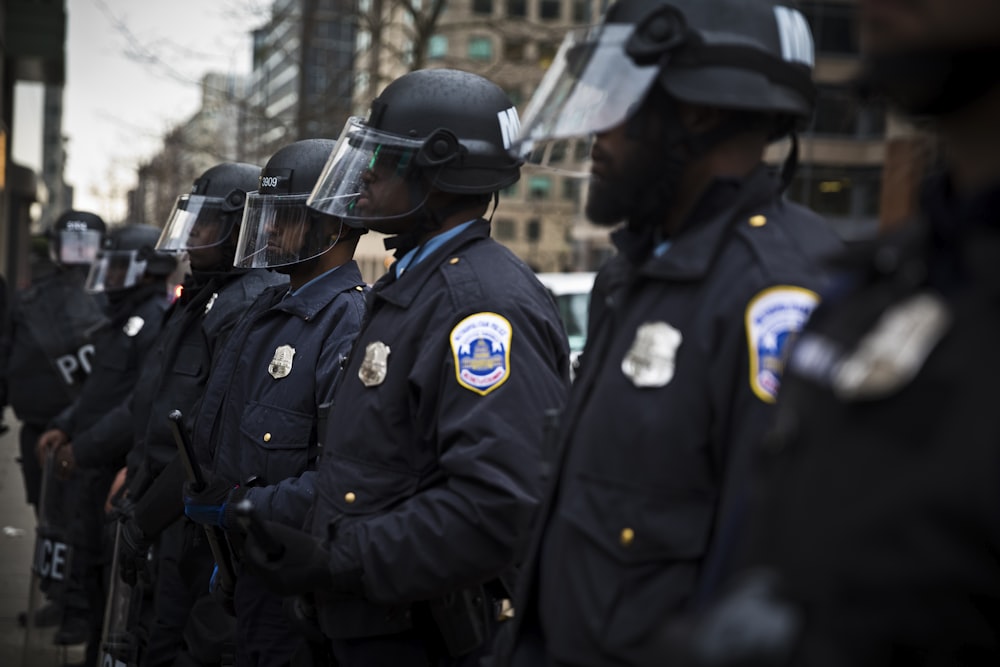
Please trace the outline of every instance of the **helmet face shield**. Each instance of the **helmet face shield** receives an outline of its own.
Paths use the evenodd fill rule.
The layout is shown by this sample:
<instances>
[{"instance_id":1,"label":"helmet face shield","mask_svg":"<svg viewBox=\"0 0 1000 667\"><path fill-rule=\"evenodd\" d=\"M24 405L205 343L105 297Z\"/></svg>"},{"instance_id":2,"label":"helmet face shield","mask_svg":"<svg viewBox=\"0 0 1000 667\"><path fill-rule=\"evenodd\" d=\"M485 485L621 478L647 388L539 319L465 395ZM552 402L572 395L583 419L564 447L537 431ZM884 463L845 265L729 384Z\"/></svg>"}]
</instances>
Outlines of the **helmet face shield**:
<instances>
[{"instance_id":1,"label":"helmet face shield","mask_svg":"<svg viewBox=\"0 0 1000 667\"><path fill-rule=\"evenodd\" d=\"M306 208L307 194L284 195L261 195L257 191L248 194L234 260L235 266L245 268L263 268L287 266L308 260L325 252L339 240L340 226L338 221L328 221Z\"/></svg>"},{"instance_id":2,"label":"helmet face shield","mask_svg":"<svg viewBox=\"0 0 1000 667\"><path fill-rule=\"evenodd\" d=\"M220 197L211 197L200 195L187 194L178 197L168 220L156 245L156 250L176 252L212 247L224 243L231 234L232 220L228 220L223 208L226 201Z\"/></svg>"},{"instance_id":3,"label":"helmet face shield","mask_svg":"<svg viewBox=\"0 0 1000 667\"><path fill-rule=\"evenodd\" d=\"M351 226L367 226L367 222L408 217L422 206L430 193L432 178L424 178L423 168L417 167L426 142L425 138L411 139L369 128L362 119L353 116L348 121L319 179L308 200L308 205L311 209L340 218Z\"/></svg>"},{"instance_id":4,"label":"helmet face shield","mask_svg":"<svg viewBox=\"0 0 1000 667\"><path fill-rule=\"evenodd\" d=\"M100 230L92 229L64 229L57 232L58 238L58 256L54 259L61 265L91 265L97 257L101 246L103 235Z\"/></svg>"},{"instance_id":5,"label":"helmet face shield","mask_svg":"<svg viewBox=\"0 0 1000 667\"><path fill-rule=\"evenodd\" d=\"M119 291L136 286L145 274L147 262L143 253L137 250L104 250L92 265L85 284L85 289L92 293L106 293Z\"/></svg>"},{"instance_id":6,"label":"helmet face shield","mask_svg":"<svg viewBox=\"0 0 1000 667\"><path fill-rule=\"evenodd\" d=\"M563 152L566 140L584 137L615 127L626 120L645 96L658 73L657 65L638 67L626 53L626 44L635 26L621 24L610 24L588 29L576 29L567 34L553 62L532 98L525 112L515 150L529 162L549 166L553 152Z\"/></svg>"}]
</instances>

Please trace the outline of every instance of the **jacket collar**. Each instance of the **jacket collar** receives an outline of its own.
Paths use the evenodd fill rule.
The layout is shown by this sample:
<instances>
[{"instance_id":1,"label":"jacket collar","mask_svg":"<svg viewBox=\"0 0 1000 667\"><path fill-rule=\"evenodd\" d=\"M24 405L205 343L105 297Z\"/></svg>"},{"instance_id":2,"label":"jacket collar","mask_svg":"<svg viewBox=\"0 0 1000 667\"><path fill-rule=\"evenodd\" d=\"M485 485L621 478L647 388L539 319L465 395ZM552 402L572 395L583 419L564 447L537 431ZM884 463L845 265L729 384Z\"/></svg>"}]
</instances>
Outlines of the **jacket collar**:
<instances>
[{"instance_id":1,"label":"jacket collar","mask_svg":"<svg viewBox=\"0 0 1000 667\"><path fill-rule=\"evenodd\" d=\"M297 316L305 320L311 320L323 309L341 293L364 284L359 267L353 259L340 266L335 270L327 273L308 289L298 294L287 294L288 285L281 285L276 288L277 293L285 296L271 308Z\"/></svg>"}]
</instances>

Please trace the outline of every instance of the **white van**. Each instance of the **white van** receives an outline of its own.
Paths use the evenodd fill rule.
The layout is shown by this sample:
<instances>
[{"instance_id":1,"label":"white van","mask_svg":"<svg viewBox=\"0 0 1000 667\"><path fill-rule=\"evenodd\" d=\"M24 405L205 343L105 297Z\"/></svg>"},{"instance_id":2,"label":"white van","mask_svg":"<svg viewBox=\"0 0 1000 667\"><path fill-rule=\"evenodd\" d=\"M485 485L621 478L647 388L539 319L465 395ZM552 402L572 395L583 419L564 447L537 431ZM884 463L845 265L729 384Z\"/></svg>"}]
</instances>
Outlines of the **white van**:
<instances>
[{"instance_id":1,"label":"white van","mask_svg":"<svg viewBox=\"0 0 1000 667\"><path fill-rule=\"evenodd\" d=\"M537 273L537 277L549 290L554 296L568 336L571 355L571 362L574 372L576 362L585 344L591 290L596 276L596 272L571 272L567 273Z\"/></svg>"}]
</instances>

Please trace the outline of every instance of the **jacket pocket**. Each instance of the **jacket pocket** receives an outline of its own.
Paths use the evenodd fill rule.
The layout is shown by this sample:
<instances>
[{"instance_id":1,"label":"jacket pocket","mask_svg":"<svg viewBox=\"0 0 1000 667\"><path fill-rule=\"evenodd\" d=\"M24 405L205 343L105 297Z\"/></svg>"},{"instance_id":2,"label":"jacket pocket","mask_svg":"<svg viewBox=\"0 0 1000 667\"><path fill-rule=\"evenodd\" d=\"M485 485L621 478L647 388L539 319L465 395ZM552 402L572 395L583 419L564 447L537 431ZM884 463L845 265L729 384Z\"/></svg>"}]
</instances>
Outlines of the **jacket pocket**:
<instances>
[{"instance_id":1,"label":"jacket pocket","mask_svg":"<svg viewBox=\"0 0 1000 667\"><path fill-rule=\"evenodd\" d=\"M324 478L324 492L336 515L357 516L378 514L388 510L416 493L419 487L420 475L411 471L378 466L339 455L334 465L335 473Z\"/></svg>"},{"instance_id":2,"label":"jacket pocket","mask_svg":"<svg viewBox=\"0 0 1000 667\"><path fill-rule=\"evenodd\" d=\"M241 469L261 477L269 485L290 477L297 476L308 468L314 437L314 415L250 401L244 411L240 429L244 439L255 444L254 450L240 452L243 462Z\"/></svg>"}]
</instances>

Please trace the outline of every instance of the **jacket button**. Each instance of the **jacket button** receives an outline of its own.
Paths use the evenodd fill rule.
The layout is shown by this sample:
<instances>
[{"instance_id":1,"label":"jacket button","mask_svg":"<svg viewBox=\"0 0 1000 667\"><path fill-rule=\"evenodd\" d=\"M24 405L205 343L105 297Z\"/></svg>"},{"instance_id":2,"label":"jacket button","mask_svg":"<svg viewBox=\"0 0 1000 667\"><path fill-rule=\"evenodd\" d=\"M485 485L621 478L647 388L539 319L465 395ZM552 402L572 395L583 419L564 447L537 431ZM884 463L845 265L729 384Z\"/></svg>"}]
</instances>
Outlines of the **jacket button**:
<instances>
[{"instance_id":1,"label":"jacket button","mask_svg":"<svg viewBox=\"0 0 1000 667\"><path fill-rule=\"evenodd\" d=\"M347 492L344 497L344 500L349 504L355 503L356 497L355 493L351 492Z\"/></svg>"},{"instance_id":2,"label":"jacket button","mask_svg":"<svg viewBox=\"0 0 1000 667\"><path fill-rule=\"evenodd\" d=\"M753 216L749 218L749 222L750 226L755 227L761 227L765 225L767 221L766 217L758 214Z\"/></svg>"},{"instance_id":3,"label":"jacket button","mask_svg":"<svg viewBox=\"0 0 1000 667\"><path fill-rule=\"evenodd\" d=\"M266 442L270 442L271 438L272 437L270 433L265 433L263 437L263 441Z\"/></svg>"},{"instance_id":4,"label":"jacket button","mask_svg":"<svg viewBox=\"0 0 1000 667\"><path fill-rule=\"evenodd\" d=\"M460 261L458 257L453 257L449 260L449 264L454 265L458 263Z\"/></svg>"},{"instance_id":5,"label":"jacket button","mask_svg":"<svg viewBox=\"0 0 1000 667\"><path fill-rule=\"evenodd\" d=\"M620 542L623 547L629 547L632 543L634 541L635 533L633 529L626 527L621 530L620 537Z\"/></svg>"}]
</instances>

